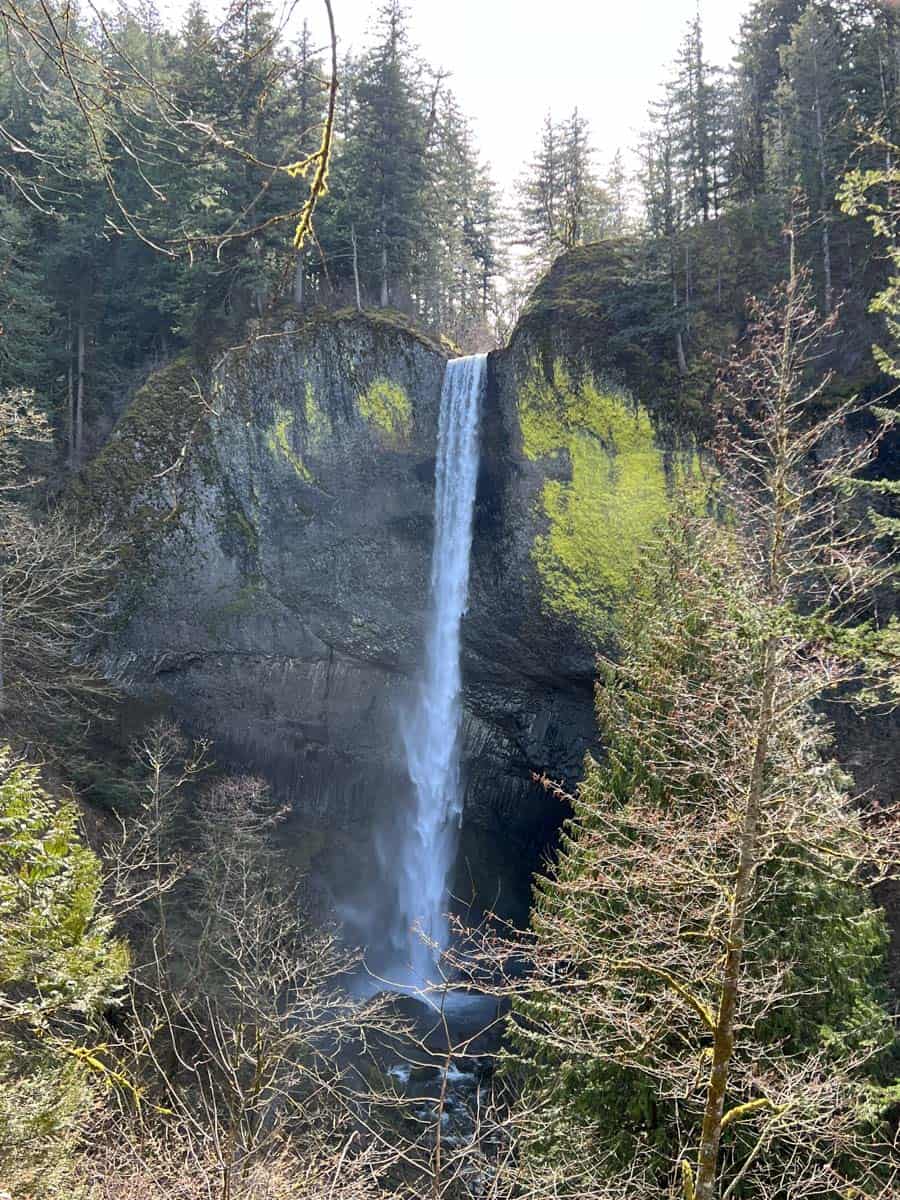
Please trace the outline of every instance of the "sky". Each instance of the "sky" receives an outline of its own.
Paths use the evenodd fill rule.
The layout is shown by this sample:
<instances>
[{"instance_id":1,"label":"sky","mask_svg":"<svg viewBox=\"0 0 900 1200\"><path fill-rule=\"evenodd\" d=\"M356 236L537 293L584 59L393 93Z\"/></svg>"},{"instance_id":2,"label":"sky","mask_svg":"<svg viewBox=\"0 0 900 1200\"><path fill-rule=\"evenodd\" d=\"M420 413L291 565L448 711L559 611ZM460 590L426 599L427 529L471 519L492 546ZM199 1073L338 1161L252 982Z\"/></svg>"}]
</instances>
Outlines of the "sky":
<instances>
[{"instance_id":1,"label":"sky","mask_svg":"<svg viewBox=\"0 0 900 1200\"><path fill-rule=\"evenodd\" d=\"M450 84L473 125L479 144L497 182L508 190L535 148L546 109L561 118L577 106L590 121L599 162L602 167L620 146L625 152L636 144L649 102L661 82L687 24L695 13L697 0L542 0L408 0L413 38L427 62L452 72ZM700 0L707 60L724 67L733 58L732 41L749 0ZM344 46L363 47L369 19L378 7L377 0L332 0L339 38ZM318 14L322 0L302 0L297 13L308 17L315 30L326 29Z\"/></svg>"},{"instance_id":2,"label":"sky","mask_svg":"<svg viewBox=\"0 0 900 1200\"><path fill-rule=\"evenodd\" d=\"M543 118L549 107L556 119L567 115L577 106L591 124L598 165L603 169L618 147L626 154L636 146L648 106L663 79L698 0L529 0L406 0L410 14L412 39L427 62L451 73L450 85L471 122L479 145L496 181L508 192L535 150ZM750 0L700 0L707 60L723 67L731 61L739 20ZM364 48L368 26L380 0L332 0L341 51ZM297 28L306 17L324 47L327 28L322 0L272 0L273 9L291 13L290 26ZM162 11L178 20L187 0L161 0ZM227 0L207 0L211 14L221 10Z\"/></svg>"}]
</instances>

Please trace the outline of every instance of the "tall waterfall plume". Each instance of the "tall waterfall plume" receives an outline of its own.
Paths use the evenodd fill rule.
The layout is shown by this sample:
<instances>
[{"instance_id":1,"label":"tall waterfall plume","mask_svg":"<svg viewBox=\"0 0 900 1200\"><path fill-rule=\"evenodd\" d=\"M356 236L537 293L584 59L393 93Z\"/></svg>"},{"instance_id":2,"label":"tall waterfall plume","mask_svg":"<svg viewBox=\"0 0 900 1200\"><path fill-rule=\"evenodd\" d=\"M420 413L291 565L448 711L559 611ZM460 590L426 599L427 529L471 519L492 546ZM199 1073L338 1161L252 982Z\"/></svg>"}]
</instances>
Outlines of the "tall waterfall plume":
<instances>
[{"instance_id":1,"label":"tall waterfall plume","mask_svg":"<svg viewBox=\"0 0 900 1200\"><path fill-rule=\"evenodd\" d=\"M434 973L435 952L412 928L417 925L440 950L448 944L448 878L454 864L462 809L459 762L461 711L460 630L467 604L473 516L479 456L478 426L486 371L486 354L452 359L447 366L441 395L435 491L435 529L431 568L430 601L423 673L416 704L403 729L408 769L414 792L414 815L402 838L398 878L400 918L414 981L418 987Z\"/></svg>"}]
</instances>

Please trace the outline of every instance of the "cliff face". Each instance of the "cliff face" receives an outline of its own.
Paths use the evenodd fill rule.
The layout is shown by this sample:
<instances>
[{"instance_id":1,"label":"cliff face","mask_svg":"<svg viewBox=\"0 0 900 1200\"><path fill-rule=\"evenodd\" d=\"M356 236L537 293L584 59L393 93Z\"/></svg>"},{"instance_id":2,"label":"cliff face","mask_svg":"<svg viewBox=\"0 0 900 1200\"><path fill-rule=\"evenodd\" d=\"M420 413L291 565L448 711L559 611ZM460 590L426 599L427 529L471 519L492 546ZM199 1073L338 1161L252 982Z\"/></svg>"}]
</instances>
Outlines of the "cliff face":
<instances>
[{"instance_id":1,"label":"cliff face","mask_svg":"<svg viewBox=\"0 0 900 1200\"><path fill-rule=\"evenodd\" d=\"M109 671L136 693L167 698L178 715L214 738L219 755L265 772L297 807L342 823L355 816L370 790L395 777L392 709L398 689L415 668L426 598L437 415L445 358L437 346L382 321L332 319L272 329L227 354L214 370L206 398L191 396L186 367L167 368L167 378L152 378L134 401L138 409L155 405L162 387L179 390L184 405L194 404L193 422L183 421L184 464L171 443L152 477L138 472L135 492L126 494L144 451L129 413L92 469L87 487L103 495L112 469L127 481L115 489L120 514L135 543L131 572L121 595L119 627L103 651Z\"/></svg>"},{"instance_id":2,"label":"cliff face","mask_svg":"<svg viewBox=\"0 0 900 1200\"><path fill-rule=\"evenodd\" d=\"M305 320L287 316L225 355L203 388L185 363L176 363L148 381L82 483L82 495L111 514L127 535L131 567L120 591L118 628L102 649L106 668L133 696L148 698L215 742L217 759L266 775L296 813L293 836L299 857L315 861L357 882L369 876L372 851L389 859L394 822L403 819L409 794L398 718L409 701L422 650L432 537L437 418L446 350L387 316L337 315ZM597 339L589 350L571 341L572 317L545 295L505 352L491 356L476 507L470 604L463 631L465 825L459 894L476 890L490 901L507 863L510 879L499 907L521 913L523 881L560 815L531 777L536 770L572 780L593 737L592 684L595 651L607 641L641 540L693 466L647 409L633 403L616 374L623 348L605 346L602 312L592 314Z\"/></svg>"},{"instance_id":3,"label":"cliff face","mask_svg":"<svg viewBox=\"0 0 900 1200\"><path fill-rule=\"evenodd\" d=\"M495 734L489 749L502 748L505 760L572 780L579 775L583 753L596 741L592 699L597 652L608 650L641 548L677 493L689 487L701 468L694 452L694 422L665 403L666 379L656 364L665 360L661 348L634 326L636 296L623 294L623 249L611 245L575 251L558 262L531 299L507 349L491 356L487 399L482 428L482 462L473 550L470 617L465 630L468 711L484 715ZM473 806L496 794L497 772L476 762L468 793ZM512 821L522 820L533 790L510 789Z\"/></svg>"}]
</instances>

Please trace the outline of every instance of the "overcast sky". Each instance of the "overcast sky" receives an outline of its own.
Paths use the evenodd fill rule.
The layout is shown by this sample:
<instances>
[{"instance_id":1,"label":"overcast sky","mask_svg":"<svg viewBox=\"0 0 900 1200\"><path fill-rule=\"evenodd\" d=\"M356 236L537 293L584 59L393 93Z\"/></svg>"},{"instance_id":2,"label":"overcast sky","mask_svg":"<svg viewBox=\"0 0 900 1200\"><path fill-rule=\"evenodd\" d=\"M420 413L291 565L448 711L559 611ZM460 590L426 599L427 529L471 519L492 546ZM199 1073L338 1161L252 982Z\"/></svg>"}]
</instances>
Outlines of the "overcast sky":
<instances>
[{"instance_id":1,"label":"overcast sky","mask_svg":"<svg viewBox=\"0 0 900 1200\"><path fill-rule=\"evenodd\" d=\"M560 118L577 105L590 121L601 167L620 145L625 151L634 146L648 105L696 8L696 0L541 0L408 0L413 39L428 62L452 73L451 85L474 127L480 147L498 183L508 189L535 147L542 118L549 107ZM732 41L749 0L700 0L708 60L725 66L732 57ZM377 0L332 0L341 47L359 49L365 44L367 25L379 6ZM306 17L325 42L322 0L298 0L294 23ZM170 11L182 7L178 0L169 0Z\"/></svg>"},{"instance_id":2,"label":"overcast sky","mask_svg":"<svg viewBox=\"0 0 900 1200\"><path fill-rule=\"evenodd\" d=\"M543 116L548 108L561 117L577 105L589 118L601 164L619 147L631 148L643 123L646 108L696 7L696 0L542 0L410 0L412 34L426 60L451 72L453 89L472 120L480 146L499 183L508 187L534 148ZM725 66L732 58L732 42L748 0L705 0L701 7L707 56L713 62ZM379 5L365 0L332 0L340 39L356 48L364 44L367 24ZM312 22L317 6L316 0L303 0Z\"/></svg>"}]
</instances>

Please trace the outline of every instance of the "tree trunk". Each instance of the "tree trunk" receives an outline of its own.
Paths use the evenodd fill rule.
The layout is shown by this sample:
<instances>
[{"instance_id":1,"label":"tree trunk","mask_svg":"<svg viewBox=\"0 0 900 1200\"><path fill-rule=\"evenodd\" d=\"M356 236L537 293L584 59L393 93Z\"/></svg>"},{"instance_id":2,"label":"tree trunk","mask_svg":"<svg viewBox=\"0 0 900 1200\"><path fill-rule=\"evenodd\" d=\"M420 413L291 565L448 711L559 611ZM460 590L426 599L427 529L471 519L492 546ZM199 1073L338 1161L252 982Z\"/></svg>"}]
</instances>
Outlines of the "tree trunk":
<instances>
[{"instance_id":1,"label":"tree trunk","mask_svg":"<svg viewBox=\"0 0 900 1200\"><path fill-rule=\"evenodd\" d=\"M358 260L358 249L357 240L355 232L355 226L351 226L352 261L355 291L356 306L358 311L362 310Z\"/></svg>"},{"instance_id":2,"label":"tree trunk","mask_svg":"<svg viewBox=\"0 0 900 1200\"><path fill-rule=\"evenodd\" d=\"M746 918L753 899L753 884L757 861L757 847L769 747L774 721L779 641L770 633L763 644L760 699L753 740L753 755L745 809L741 826L738 866L732 897L726 952L714 1036L712 1065L708 1082L693 1200L715 1200L723 1118L730 1062L734 1048L736 1007L739 999ZM773 467L773 512L765 589L774 613L783 599L785 536L785 518L792 501L783 459L777 457ZM793 222L790 229L790 277L779 366L778 420L782 429L787 428L792 349L792 327L796 280Z\"/></svg>"},{"instance_id":3,"label":"tree trunk","mask_svg":"<svg viewBox=\"0 0 900 1200\"><path fill-rule=\"evenodd\" d=\"M0 576L0 717L4 716L6 704L4 665L4 604L3 581Z\"/></svg>"},{"instance_id":4,"label":"tree trunk","mask_svg":"<svg viewBox=\"0 0 900 1200\"><path fill-rule=\"evenodd\" d=\"M383 241L381 255L381 287L380 304L382 308L388 307L390 296L388 284L388 263L387 246Z\"/></svg>"},{"instance_id":5,"label":"tree trunk","mask_svg":"<svg viewBox=\"0 0 900 1200\"><path fill-rule=\"evenodd\" d=\"M825 144L818 74L818 60L814 57L815 85L814 102L819 172L821 193L820 216L822 227L822 249L824 280L824 303L826 314L830 314L833 308L833 291L830 234L830 212L826 203L827 185L825 155Z\"/></svg>"},{"instance_id":6,"label":"tree trunk","mask_svg":"<svg viewBox=\"0 0 900 1200\"><path fill-rule=\"evenodd\" d=\"M685 307L688 308L692 300L692 290L691 267L689 241L686 236L684 248L685 291Z\"/></svg>"},{"instance_id":7,"label":"tree trunk","mask_svg":"<svg viewBox=\"0 0 900 1200\"><path fill-rule=\"evenodd\" d=\"M296 255L295 262L293 290L293 299L297 308L302 308L304 297L304 259L303 252L299 251Z\"/></svg>"},{"instance_id":8,"label":"tree trunk","mask_svg":"<svg viewBox=\"0 0 900 1200\"><path fill-rule=\"evenodd\" d=\"M824 291L824 304L826 314L831 314L833 307L833 293L829 221L828 214L822 212L822 243L823 265L825 282Z\"/></svg>"},{"instance_id":9,"label":"tree trunk","mask_svg":"<svg viewBox=\"0 0 900 1200\"><path fill-rule=\"evenodd\" d=\"M687 365L682 333L680 329L675 334L676 342L676 351L679 371L683 376L687 371Z\"/></svg>"},{"instance_id":10,"label":"tree trunk","mask_svg":"<svg viewBox=\"0 0 900 1200\"><path fill-rule=\"evenodd\" d=\"M86 339L85 324L85 301L82 295L79 311L77 331L77 365L76 376L77 380L73 446L74 452L74 464L76 468L81 464L83 453L84 412L85 384L85 343Z\"/></svg>"},{"instance_id":11,"label":"tree trunk","mask_svg":"<svg viewBox=\"0 0 900 1200\"><path fill-rule=\"evenodd\" d=\"M675 253L673 241L670 237L670 266L672 289L672 307L677 313L678 305L678 291L675 264ZM687 372L687 366L682 333L680 328L675 332L676 353L679 372L683 375Z\"/></svg>"},{"instance_id":12,"label":"tree trunk","mask_svg":"<svg viewBox=\"0 0 900 1200\"><path fill-rule=\"evenodd\" d=\"M776 656L775 638L766 640L763 656L762 691L756 729L753 761L741 831L738 869L734 887L729 923L728 938L713 1045L713 1060L707 1087L707 1095L699 1149L697 1177L694 1192L695 1200L715 1200L717 1189L718 1162L730 1060L734 1049L736 1008L739 996L746 918L752 898L765 770L773 718Z\"/></svg>"},{"instance_id":13,"label":"tree trunk","mask_svg":"<svg viewBox=\"0 0 900 1200\"><path fill-rule=\"evenodd\" d=\"M68 423L68 461L69 469L73 470L76 465L76 405L74 381L74 370L73 357L74 349L72 341L72 318L70 310L67 317L66 351L67 365L67 401Z\"/></svg>"}]
</instances>

